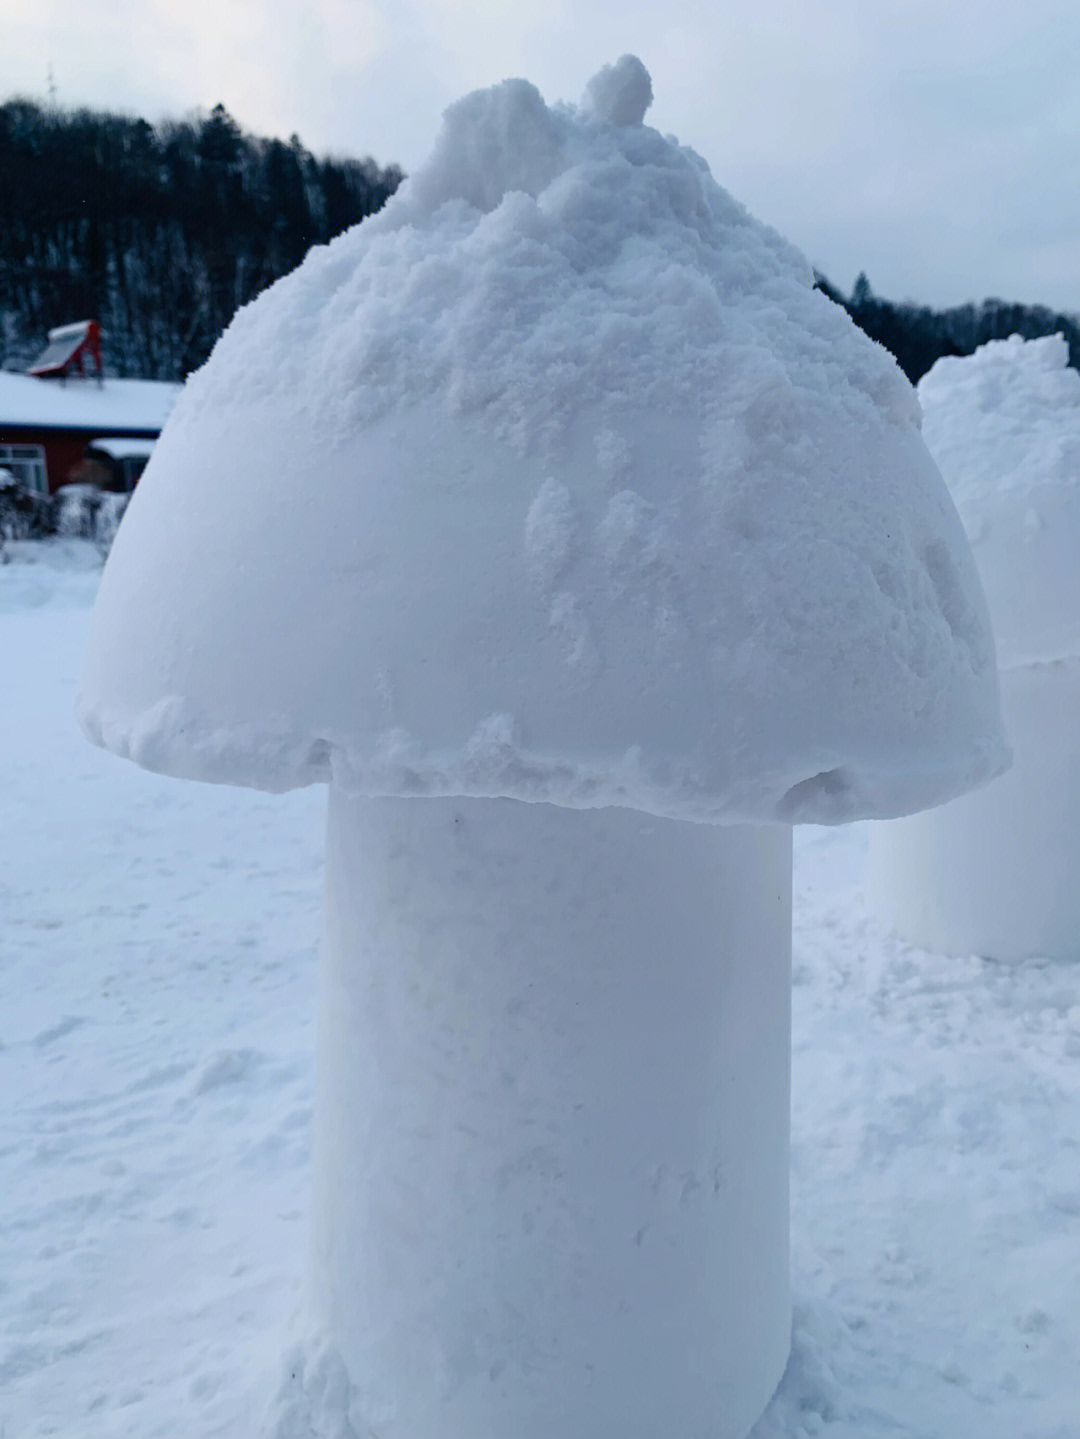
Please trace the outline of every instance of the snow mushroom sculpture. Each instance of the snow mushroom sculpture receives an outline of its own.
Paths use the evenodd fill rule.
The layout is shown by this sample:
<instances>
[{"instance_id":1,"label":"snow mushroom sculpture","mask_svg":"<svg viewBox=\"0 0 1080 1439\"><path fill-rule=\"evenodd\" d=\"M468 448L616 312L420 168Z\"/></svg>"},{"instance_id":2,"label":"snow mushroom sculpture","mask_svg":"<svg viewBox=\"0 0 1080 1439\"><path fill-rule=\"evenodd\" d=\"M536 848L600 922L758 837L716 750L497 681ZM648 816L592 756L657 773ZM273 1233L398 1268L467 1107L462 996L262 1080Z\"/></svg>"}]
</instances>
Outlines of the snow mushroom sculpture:
<instances>
[{"instance_id":1,"label":"snow mushroom sculpture","mask_svg":"<svg viewBox=\"0 0 1080 1439\"><path fill-rule=\"evenodd\" d=\"M315 1122L311 1322L335 1351L342 1422L385 1439L731 1439L748 1431L781 1377L789 1347L788 1208L790 824L907 812L949 798L1003 765L993 641L962 527L921 438L914 394L890 358L817 291L803 257L718 188L701 158L643 124L652 84L641 62L627 56L592 80L581 105L549 108L528 82L511 80L452 105L430 159L387 205L241 311L181 396L123 523L101 585L78 706L88 736L154 770L275 790L326 780L330 793Z\"/></svg>"},{"instance_id":2,"label":"snow mushroom sculpture","mask_svg":"<svg viewBox=\"0 0 1080 1439\"><path fill-rule=\"evenodd\" d=\"M1005 724L1015 750L1014 766L1004 778L935 812L872 828L866 889L871 908L908 941L941 951L1014 960L1036 955L1080 959L1080 374L1069 368L1066 341L1057 335L1026 342L1019 337L987 344L970 357L941 359L919 384L925 438L951 490L978 564L996 634Z\"/></svg>"}]
</instances>

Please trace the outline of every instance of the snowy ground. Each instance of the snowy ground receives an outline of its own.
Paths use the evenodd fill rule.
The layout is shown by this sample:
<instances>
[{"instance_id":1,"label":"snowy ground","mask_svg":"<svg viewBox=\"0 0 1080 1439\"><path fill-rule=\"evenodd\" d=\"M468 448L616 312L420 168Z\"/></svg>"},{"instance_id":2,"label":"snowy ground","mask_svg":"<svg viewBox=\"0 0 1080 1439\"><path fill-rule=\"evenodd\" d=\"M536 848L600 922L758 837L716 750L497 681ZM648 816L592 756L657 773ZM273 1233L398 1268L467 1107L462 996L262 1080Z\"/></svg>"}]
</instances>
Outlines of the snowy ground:
<instances>
[{"instance_id":1,"label":"snowy ground","mask_svg":"<svg viewBox=\"0 0 1080 1439\"><path fill-rule=\"evenodd\" d=\"M70 718L75 676L98 571L92 549L69 543L11 546L0 582L0 1439L49 1434L94 1439L252 1435L295 1309L304 1265L324 795L315 790L279 797L160 780L90 748ZM866 834L857 826L796 832L792 1216L796 1301L793 1361L754 1439L947 1439L1080 1439L1080 968L1039 963L1012 968L912 951L883 936L865 914L858 888Z\"/></svg>"}]
</instances>

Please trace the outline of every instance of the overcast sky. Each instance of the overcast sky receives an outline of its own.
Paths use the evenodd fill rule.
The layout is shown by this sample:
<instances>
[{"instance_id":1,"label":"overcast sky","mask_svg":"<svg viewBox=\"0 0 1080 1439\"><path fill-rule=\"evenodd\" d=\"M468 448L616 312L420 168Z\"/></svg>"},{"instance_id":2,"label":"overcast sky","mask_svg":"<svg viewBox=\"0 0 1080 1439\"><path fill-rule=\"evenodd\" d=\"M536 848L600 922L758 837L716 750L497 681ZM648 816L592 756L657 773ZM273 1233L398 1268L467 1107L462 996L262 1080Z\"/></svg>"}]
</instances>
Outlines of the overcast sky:
<instances>
[{"instance_id":1,"label":"overcast sky","mask_svg":"<svg viewBox=\"0 0 1080 1439\"><path fill-rule=\"evenodd\" d=\"M0 0L0 96L48 97L50 74L57 102L141 114L152 121L223 103L248 131L286 137L295 131L309 149L414 166L427 155L445 105L466 91L518 74L535 82L548 101L578 99L591 73L626 52L638 53L652 73L656 100L647 120L703 153L721 184L802 247L811 261L846 292L862 268L879 294L943 305L995 295L1080 312L1080 0L730 0L195 0Z\"/></svg>"}]
</instances>

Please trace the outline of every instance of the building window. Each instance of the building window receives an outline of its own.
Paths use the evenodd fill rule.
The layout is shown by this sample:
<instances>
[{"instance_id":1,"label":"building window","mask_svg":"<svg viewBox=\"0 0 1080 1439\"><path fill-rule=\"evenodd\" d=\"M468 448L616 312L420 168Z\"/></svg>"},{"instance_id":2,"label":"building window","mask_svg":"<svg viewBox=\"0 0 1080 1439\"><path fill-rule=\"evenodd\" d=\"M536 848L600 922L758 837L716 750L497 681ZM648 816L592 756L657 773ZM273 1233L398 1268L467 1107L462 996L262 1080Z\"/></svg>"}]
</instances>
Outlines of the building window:
<instances>
[{"instance_id":1,"label":"building window","mask_svg":"<svg viewBox=\"0 0 1080 1439\"><path fill-rule=\"evenodd\" d=\"M44 449L41 445L10 445L0 444L0 469L6 469L12 474L16 482L23 488L43 495L48 493L48 485Z\"/></svg>"}]
</instances>

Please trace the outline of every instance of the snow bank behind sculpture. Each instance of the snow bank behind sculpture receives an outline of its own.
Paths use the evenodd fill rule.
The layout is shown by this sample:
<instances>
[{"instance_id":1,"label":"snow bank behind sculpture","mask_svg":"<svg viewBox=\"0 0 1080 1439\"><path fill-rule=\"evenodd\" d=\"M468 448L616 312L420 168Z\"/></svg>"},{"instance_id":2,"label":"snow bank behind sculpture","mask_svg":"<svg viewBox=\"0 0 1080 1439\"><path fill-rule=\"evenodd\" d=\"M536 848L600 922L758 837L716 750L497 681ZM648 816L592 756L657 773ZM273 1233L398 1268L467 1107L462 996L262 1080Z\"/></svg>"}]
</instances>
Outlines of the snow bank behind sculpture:
<instances>
[{"instance_id":1,"label":"snow bank behind sculpture","mask_svg":"<svg viewBox=\"0 0 1080 1439\"><path fill-rule=\"evenodd\" d=\"M970 357L941 359L919 383L924 437L945 478L972 545L989 604L1001 669L1080 655L1080 373L1068 367L1068 347L1062 335L1027 341L1018 336L986 344Z\"/></svg>"},{"instance_id":2,"label":"snow bank behind sculpture","mask_svg":"<svg viewBox=\"0 0 1080 1439\"><path fill-rule=\"evenodd\" d=\"M915 396L892 360L813 287L806 260L717 186L700 157L640 122L652 90L642 64L628 57L595 79L581 108L547 105L532 85L514 79L452 105L431 158L379 213L323 249L238 314L204 368L189 381L137 492L100 591L81 699L82 724L95 741L168 773L282 789L331 777L354 793L499 794L585 806L626 803L666 815L718 820L828 820L907 811L948 797L1002 767L994 659L984 602L957 517L920 437Z\"/></svg>"},{"instance_id":3,"label":"snow bank behind sculpture","mask_svg":"<svg viewBox=\"0 0 1080 1439\"><path fill-rule=\"evenodd\" d=\"M985 345L971 357L940 360L919 385L927 443L942 469L971 540L989 603L999 650L1003 714L1016 759L1008 775L935 811L873 828L866 888L871 906L907 940L952 954L976 953L1008 961L1032 956L1080 959L1080 611L1080 374L1067 367L1067 345L1060 335L1027 342L1015 337Z\"/></svg>"}]
</instances>

